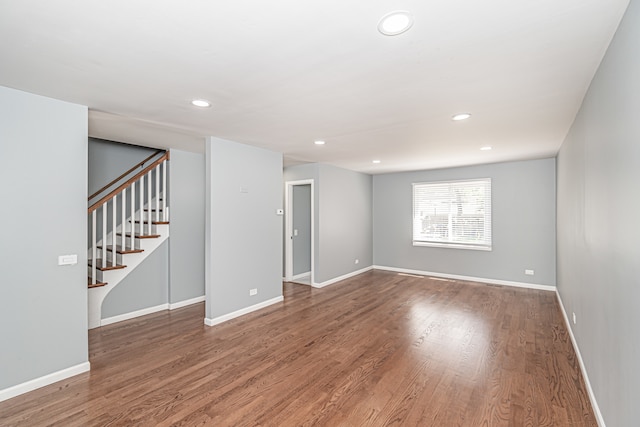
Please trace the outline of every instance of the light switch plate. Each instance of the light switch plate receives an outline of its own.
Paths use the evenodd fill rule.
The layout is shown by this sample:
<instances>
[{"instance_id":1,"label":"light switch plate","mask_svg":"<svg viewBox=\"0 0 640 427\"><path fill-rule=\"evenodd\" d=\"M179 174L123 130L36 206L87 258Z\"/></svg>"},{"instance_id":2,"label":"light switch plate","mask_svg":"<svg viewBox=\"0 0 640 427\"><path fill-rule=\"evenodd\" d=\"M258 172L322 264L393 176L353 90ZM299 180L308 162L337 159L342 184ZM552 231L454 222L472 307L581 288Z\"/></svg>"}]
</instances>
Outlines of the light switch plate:
<instances>
[{"instance_id":1,"label":"light switch plate","mask_svg":"<svg viewBox=\"0 0 640 427\"><path fill-rule=\"evenodd\" d=\"M76 253L71 255L63 255L58 257L58 265L73 265L77 264L77 257Z\"/></svg>"}]
</instances>

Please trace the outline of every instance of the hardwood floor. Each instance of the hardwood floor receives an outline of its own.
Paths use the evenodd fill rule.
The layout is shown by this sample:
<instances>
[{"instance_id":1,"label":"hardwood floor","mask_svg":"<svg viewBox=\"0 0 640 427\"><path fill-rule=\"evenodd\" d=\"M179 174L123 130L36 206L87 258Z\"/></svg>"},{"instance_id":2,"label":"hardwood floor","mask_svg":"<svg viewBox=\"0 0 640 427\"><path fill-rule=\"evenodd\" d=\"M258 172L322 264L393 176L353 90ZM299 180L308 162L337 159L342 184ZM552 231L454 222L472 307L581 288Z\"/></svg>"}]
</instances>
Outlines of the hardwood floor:
<instances>
[{"instance_id":1,"label":"hardwood floor","mask_svg":"<svg viewBox=\"0 0 640 427\"><path fill-rule=\"evenodd\" d=\"M372 271L322 289L288 283L284 284L285 301L214 327L204 326L204 304L155 314L89 331L91 371L1 403L0 426L166 426L170 425L259 426L597 426L586 390L554 293L549 292L412 276L380 271Z\"/></svg>"}]
</instances>

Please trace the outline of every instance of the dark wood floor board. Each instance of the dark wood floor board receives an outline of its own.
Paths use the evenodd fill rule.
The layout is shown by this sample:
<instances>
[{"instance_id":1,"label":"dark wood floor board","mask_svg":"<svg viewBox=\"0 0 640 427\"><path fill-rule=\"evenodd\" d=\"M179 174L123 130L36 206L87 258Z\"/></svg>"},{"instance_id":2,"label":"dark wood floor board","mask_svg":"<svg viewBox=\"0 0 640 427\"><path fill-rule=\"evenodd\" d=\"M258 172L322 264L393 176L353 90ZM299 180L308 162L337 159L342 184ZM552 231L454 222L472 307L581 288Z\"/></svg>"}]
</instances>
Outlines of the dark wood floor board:
<instances>
[{"instance_id":1,"label":"dark wood floor board","mask_svg":"<svg viewBox=\"0 0 640 427\"><path fill-rule=\"evenodd\" d=\"M579 365L554 293L379 271L371 271L322 289L287 283L283 284L284 301L213 327L203 325L204 303L165 313L161 312L89 331L91 371L0 403L0 425L5 426L347 426L596 426Z\"/></svg>"}]
</instances>

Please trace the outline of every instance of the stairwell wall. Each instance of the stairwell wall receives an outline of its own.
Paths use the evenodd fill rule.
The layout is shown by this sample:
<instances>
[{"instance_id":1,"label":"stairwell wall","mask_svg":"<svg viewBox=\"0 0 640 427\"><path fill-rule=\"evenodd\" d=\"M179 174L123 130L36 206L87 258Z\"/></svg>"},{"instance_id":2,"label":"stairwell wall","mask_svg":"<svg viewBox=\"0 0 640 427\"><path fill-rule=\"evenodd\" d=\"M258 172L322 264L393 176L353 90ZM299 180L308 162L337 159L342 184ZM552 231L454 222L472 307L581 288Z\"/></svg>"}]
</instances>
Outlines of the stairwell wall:
<instances>
[{"instance_id":1,"label":"stairwell wall","mask_svg":"<svg viewBox=\"0 0 640 427\"><path fill-rule=\"evenodd\" d=\"M93 193L98 190L128 169L157 151L156 149L126 144L105 140L93 138L89 138L88 153L88 195Z\"/></svg>"},{"instance_id":2,"label":"stairwell wall","mask_svg":"<svg viewBox=\"0 0 640 427\"><path fill-rule=\"evenodd\" d=\"M187 152L178 150L171 150L170 173L170 186L173 191L170 194L170 220L169 254L170 258L169 267L169 303L174 304L199 298L204 298L205 292L205 266L204 245L205 223L205 158L203 154Z\"/></svg>"},{"instance_id":3,"label":"stairwell wall","mask_svg":"<svg viewBox=\"0 0 640 427\"><path fill-rule=\"evenodd\" d=\"M87 156L87 107L0 87L0 192L3 207L0 211L0 222L4 227L0 248L0 268L2 272L0 322L0 401L13 396L84 371L88 370L86 240ZM58 255L77 254L78 264L58 266Z\"/></svg>"},{"instance_id":4,"label":"stairwell wall","mask_svg":"<svg viewBox=\"0 0 640 427\"><path fill-rule=\"evenodd\" d=\"M102 320L153 309L163 309L199 298L204 300L204 155L172 149L169 163L168 185L170 216L170 238L128 275L106 296L102 306ZM138 162L143 160L156 150L152 148L143 147L96 139L89 139L89 180L95 191Z\"/></svg>"}]
</instances>

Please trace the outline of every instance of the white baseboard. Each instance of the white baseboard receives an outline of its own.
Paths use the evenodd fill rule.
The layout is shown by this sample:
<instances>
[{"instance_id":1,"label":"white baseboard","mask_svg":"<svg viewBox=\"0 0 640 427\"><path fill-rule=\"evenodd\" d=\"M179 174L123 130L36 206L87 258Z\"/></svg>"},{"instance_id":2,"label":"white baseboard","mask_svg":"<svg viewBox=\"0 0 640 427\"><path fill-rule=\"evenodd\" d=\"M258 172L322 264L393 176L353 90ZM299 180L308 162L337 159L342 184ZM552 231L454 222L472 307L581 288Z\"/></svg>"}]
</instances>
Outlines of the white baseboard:
<instances>
[{"instance_id":1,"label":"white baseboard","mask_svg":"<svg viewBox=\"0 0 640 427\"><path fill-rule=\"evenodd\" d=\"M366 272L371 270L375 267L370 266L347 274L329 280L324 282L318 283L312 283L312 286L316 288L321 288L332 284L349 278Z\"/></svg>"},{"instance_id":2,"label":"white baseboard","mask_svg":"<svg viewBox=\"0 0 640 427\"><path fill-rule=\"evenodd\" d=\"M172 310L184 307L205 301L205 295L204 295L186 300L185 300L174 303L170 303L168 309Z\"/></svg>"},{"instance_id":3,"label":"white baseboard","mask_svg":"<svg viewBox=\"0 0 640 427\"><path fill-rule=\"evenodd\" d=\"M469 281L493 284L516 287L556 292L556 287L552 285L533 284L529 283L509 281L494 279L482 278L433 272L401 268L374 265L373 268L376 269L402 273L445 278L450 279Z\"/></svg>"},{"instance_id":4,"label":"white baseboard","mask_svg":"<svg viewBox=\"0 0 640 427\"><path fill-rule=\"evenodd\" d=\"M586 385L589 398L595 414L597 423L599 427L606 427L605 423L597 402L588 377L587 371L585 366L576 340L572 330L568 315L560 295L556 289L556 296L560 305L566 327L569 333L574 350L576 354L583 377Z\"/></svg>"},{"instance_id":5,"label":"white baseboard","mask_svg":"<svg viewBox=\"0 0 640 427\"><path fill-rule=\"evenodd\" d=\"M169 304L165 303L157 306L151 307L120 315L115 316L101 320L100 326L104 326L118 322L131 319L160 311L169 309Z\"/></svg>"},{"instance_id":6,"label":"white baseboard","mask_svg":"<svg viewBox=\"0 0 640 427\"><path fill-rule=\"evenodd\" d=\"M284 296L279 296L251 306L238 310L228 314L211 319L206 317L204 320L205 325L209 326L213 326L241 316L266 307L273 304L284 301Z\"/></svg>"},{"instance_id":7,"label":"white baseboard","mask_svg":"<svg viewBox=\"0 0 640 427\"><path fill-rule=\"evenodd\" d=\"M1 390L0 391L0 402L4 401L17 396L51 384L88 371L90 370L90 362L85 362L38 378Z\"/></svg>"},{"instance_id":8,"label":"white baseboard","mask_svg":"<svg viewBox=\"0 0 640 427\"><path fill-rule=\"evenodd\" d=\"M296 280L302 278L307 277L311 275L311 271L307 271L309 272L302 273L292 276L291 280Z\"/></svg>"}]
</instances>

